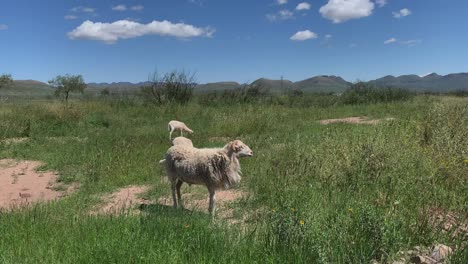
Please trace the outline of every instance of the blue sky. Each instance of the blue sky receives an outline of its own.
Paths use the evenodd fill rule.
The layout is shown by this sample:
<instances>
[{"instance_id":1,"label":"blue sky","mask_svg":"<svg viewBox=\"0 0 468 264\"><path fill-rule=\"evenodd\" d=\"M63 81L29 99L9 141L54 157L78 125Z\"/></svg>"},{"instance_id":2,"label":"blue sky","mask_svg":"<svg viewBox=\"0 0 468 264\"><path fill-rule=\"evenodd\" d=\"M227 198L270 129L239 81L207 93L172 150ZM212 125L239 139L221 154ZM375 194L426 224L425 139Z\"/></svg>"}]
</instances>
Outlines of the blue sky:
<instances>
[{"instance_id":1,"label":"blue sky","mask_svg":"<svg viewBox=\"0 0 468 264\"><path fill-rule=\"evenodd\" d=\"M164 72L174 69L183 69L194 72L199 82L231 81L248 82L261 77L279 79L282 75L286 79L297 81L317 75L338 75L350 81L374 79L386 75L468 72L468 1L464 0L284 0L113 0L92 1L78 0L1 0L0 5L0 73L11 73L14 79L32 79L46 81L60 74L82 74L87 82L145 81L153 70Z\"/></svg>"}]
</instances>

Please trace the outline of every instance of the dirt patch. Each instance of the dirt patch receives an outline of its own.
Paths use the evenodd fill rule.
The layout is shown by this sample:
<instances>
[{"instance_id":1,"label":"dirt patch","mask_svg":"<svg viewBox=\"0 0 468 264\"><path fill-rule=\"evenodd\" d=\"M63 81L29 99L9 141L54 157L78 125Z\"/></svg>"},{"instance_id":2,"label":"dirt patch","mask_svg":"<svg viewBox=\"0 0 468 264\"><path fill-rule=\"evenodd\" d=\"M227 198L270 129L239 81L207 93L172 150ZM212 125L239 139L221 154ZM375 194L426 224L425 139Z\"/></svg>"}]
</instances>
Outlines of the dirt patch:
<instances>
[{"instance_id":1,"label":"dirt patch","mask_svg":"<svg viewBox=\"0 0 468 264\"><path fill-rule=\"evenodd\" d=\"M65 191L58 191L59 187L56 181L58 176L57 172L49 171L37 171L35 170L43 164L38 161L18 161L11 159L0 160L0 209L11 209L29 205L37 202L53 200L62 197L68 193L65 187ZM64 189L62 185L60 189Z\"/></svg>"},{"instance_id":2,"label":"dirt patch","mask_svg":"<svg viewBox=\"0 0 468 264\"><path fill-rule=\"evenodd\" d=\"M369 119L366 117L346 117L348 118L330 119L320 120L320 124L325 125L336 123L358 124L369 124L374 125L379 123L383 121L389 121L394 120L394 118L376 119Z\"/></svg>"},{"instance_id":3,"label":"dirt patch","mask_svg":"<svg viewBox=\"0 0 468 264\"><path fill-rule=\"evenodd\" d=\"M439 208L434 207L428 210L429 218L429 223L435 228L442 231L442 232L450 234L451 238L460 237L464 241L468 241L468 213L463 214L450 211Z\"/></svg>"},{"instance_id":4,"label":"dirt patch","mask_svg":"<svg viewBox=\"0 0 468 264\"><path fill-rule=\"evenodd\" d=\"M155 202L149 200L141 196L150 189L150 186L142 186L129 186L121 188L116 191L104 196L104 204L99 206L92 211L91 214L123 214L138 215L143 205L157 204L172 207L173 203L171 195L161 197ZM233 209L228 207L229 203L247 196L247 193L237 190L230 189L232 190L216 191L216 205L218 216L225 219L234 218L234 213ZM187 210L208 213L208 204L209 203L208 192L202 194L200 186L200 193L196 192L183 192L181 206ZM198 189L198 186L194 187Z\"/></svg>"},{"instance_id":5,"label":"dirt patch","mask_svg":"<svg viewBox=\"0 0 468 264\"><path fill-rule=\"evenodd\" d=\"M19 138L8 138L0 141L0 142L5 144L8 145L21 143L25 142L29 140L29 138L25 137L21 137Z\"/></svg>"},{"instance_id":6,"label":"dirt patch","mask_svg":"<svg viewBox=\"0 0 468 264\"><path fill-rule=\"evenodd\" d=\"M150 186L126 186L128 187L121 188L116 191L104 196L103 200L105 201L105 204L97 207L96 209L91 212L91 214L137 214L140 212L134 209L138 209L141 205L150 203L150 201L146 199L139 197L144 193L149 190Z\"/></svg>"},{"instance_id":7,"label":"dirt patch","mask_svg":"<svg viewBox=\"0 0 468 264\"><path fill-rule=\"evenodd\" d=\"M182 193L182 206L186 209L193 211L208 212L209 198L208 191L206 194ZM217 191L215 195L215 205L218 210L225 210L228 204L229 203L237 200L247 196L247 193L233 189L228 190ZM172 206L173 204L172 197L166 196L158 199L157 203L163 205Z\"/></svg>"}]
</instances>

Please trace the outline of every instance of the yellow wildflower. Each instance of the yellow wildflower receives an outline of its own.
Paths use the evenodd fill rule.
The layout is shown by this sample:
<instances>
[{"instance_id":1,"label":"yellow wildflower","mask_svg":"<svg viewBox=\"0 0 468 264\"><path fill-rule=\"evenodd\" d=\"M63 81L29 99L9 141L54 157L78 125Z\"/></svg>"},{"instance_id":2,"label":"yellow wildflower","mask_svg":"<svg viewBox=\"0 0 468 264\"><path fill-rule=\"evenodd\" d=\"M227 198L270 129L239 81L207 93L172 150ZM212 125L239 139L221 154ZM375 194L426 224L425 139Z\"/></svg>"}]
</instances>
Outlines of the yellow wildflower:
<instances>
[{"instance_id":1,"label":"yellow wildflower","mask_svg":"<svg viewBox=\"0 0 468 264\"><path fill-rule=\"evenodd\" d=\"M304 225L305 224L304 220L300 220L299 223L300 225Z\"/></svg>"},{"instance_id":2,"label":"yellow wildflower","mask_svg":"<svg viewBox=\"0 0 468 264\"><path fill-rule=\"evenodd\" d=\"M465 158L464 163L467 163L468 165L468 159L466 159Z\"/></svg>"},{"instance_id":3,"label":"yellow wildflower","mask_svg":"<svg viewBox=\"0 0 468 264\"><path fill-rule=\"evenodd\" d=\"M297 210L295 208L291 208L291 211L294 212Z\"/></svg>"},{"instance_id":4,"label":"yellow wildflower","mask_svg":"<svg viewBox=\"0 0 468 264\"><path fill-rule=\"evenodd\" d=\"M277 211L274 209L271 210L273 213Z\"/></svg>"},{"instance_id":5,"label":"yellow wildflower","mask_svg":"<svg viewBox=\"0 0 468 264\"><path fill-rule=\"evenodd\" d=\"M352 208L348 208L348 212L352 213L353 211L353 209Z\"/></svg>"},{"instance_id":6,"label":"yellow wildflower","mask_svg":"<svg viewBox=\"0 0 468 264\"><path fill-rule=\"evenodd\" d=\"M190 226L190 224L185 224L184 226L185 228L189 228Z\"/></svg>"}]
</instances>

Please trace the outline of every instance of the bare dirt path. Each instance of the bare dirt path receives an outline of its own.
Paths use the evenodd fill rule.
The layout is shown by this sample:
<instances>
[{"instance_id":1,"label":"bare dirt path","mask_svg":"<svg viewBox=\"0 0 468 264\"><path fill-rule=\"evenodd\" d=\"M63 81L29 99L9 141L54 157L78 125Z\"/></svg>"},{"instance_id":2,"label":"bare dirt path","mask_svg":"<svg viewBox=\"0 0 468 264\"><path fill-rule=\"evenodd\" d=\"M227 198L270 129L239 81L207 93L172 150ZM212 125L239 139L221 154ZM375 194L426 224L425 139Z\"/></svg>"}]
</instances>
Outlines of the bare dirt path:
<instances>
[{"instance_id":1,"label":"bare dirt path","mask_svg":"<svg viewBox=\"0 0 468 264\"><path fill-rule=\"evenodd\" d=\"M394 120L394 118L376 119L369 119L366 117L348 117L346 118L330 119L320 120L320 124L325 125L336 123L358 124L369 124L374 125L379 123L383 121L389 121Z\"/></svg>"}]
</instances>

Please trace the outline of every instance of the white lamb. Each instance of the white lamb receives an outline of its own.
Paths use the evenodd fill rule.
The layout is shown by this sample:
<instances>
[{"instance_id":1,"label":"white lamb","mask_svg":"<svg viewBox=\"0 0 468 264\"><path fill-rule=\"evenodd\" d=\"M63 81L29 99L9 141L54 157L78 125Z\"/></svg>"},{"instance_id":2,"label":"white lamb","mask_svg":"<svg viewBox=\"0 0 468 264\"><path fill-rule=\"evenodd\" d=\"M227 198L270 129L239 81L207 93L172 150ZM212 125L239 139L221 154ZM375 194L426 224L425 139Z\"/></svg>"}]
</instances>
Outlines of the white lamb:
<instances>
[{"instance_id":1,"label":"white lamb","mask_svg":"<svg viewBox=\"0 0 468 264\"><path fill-rule=\"evenodd\" d=\"M183 135L183 131L188 132L186 133L192 134L193 132L194 131L189 128L182 122L174 120L173 120L168 123L168 129L170 132L170 142L172 139L172 133L177 130L180 131L181 135L182 137Z\"/></svg>"},{"instance_id":2,"label":"white lamb","mask_svg":"<svg viewBox=\"0 0 468 264\"><path fill-rule=\"evenodd\" d=\"M161 160L159 164L165 164L167 175L171 183L172 194L175 208L177 208L178 203L181 199L180 189L183 183L203 185L207 187L210 197L208 213L212 214L214 210L215 195L215 191L219 189L227 189L241 181L239 157L251 157L253 154L252 150L240 140L236 140L227 144L222 148L214 148L200 149L184 145L175 145L169 148L165 156L165 160Z\"/></svg>"}]
</instances>

